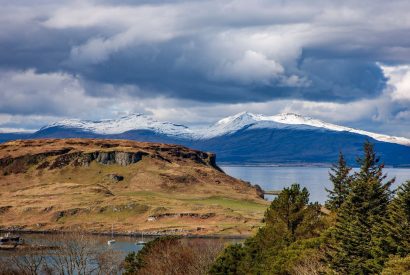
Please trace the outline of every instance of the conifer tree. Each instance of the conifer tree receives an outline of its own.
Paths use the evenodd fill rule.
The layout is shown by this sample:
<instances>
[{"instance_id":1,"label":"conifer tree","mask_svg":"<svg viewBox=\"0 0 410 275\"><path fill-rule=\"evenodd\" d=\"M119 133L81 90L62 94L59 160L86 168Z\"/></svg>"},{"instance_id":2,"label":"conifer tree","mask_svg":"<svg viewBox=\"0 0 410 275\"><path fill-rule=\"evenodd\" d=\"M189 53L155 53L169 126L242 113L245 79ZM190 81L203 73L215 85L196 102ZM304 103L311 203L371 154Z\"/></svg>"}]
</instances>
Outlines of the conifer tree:
<instances>
[{"instance_id":1,"label":"conifer tree","mask_svg":"<svg viewBox=\"0 0 410 275\"><path fill-rule=\"evenodd\" d=\"M329 259L330 263L334 270L341 273L358 274L371 274L380 272L384 260L383 255L376 243L382 238L384 233L380 226L387 217L387 208L390 197L389 187L394 181L394 179L385 182L387 175L383 174L383 164L379 163L379 159L374 151L373 145L367 141L364 145L364 157L356 159L360 166L360 170L354 174L354 178L351 184L351 190L345 201L339 210L337 215L335 228L332 234L333 239L330 245Z\"/></svg>"},{"instance_id":2,"label":"conifer tree","mask_svg":"<svg viewBox=\"0 0 410 275\"><path fill-rule=\"evenodd\" d=\"M350 191L352 179L352 177L350 174L351 168L347 166L347 164L343 155L340 151L339 154L338 163L332 165L331 171L329 173L329 178L333 185L333 190L325 189L328 193L328 198L329 198L326 202L326 206L329 210L333 211L337 211L346 199Z\"/></svg>"},{"instance_id":3,"label":"conifer tree","mask_svg":"<svg viewBox=\"0 0 410 275\"><path fill-rule=\"evenodd\" d=\"M410 255L410 180L401 185L398 189L396 194L394 198L390 204L388 210L388 220L384 223L385 231L387 234L387 238L385 238L390 253L398 255L402 257Z\"/></svg>"},{"instance_id":4,"label":"conifer tree","mask_svg":"<svg viewBox=\"0 0 410 275\"><path fill-rule=\"evenodd\" d=\"M384 163L380 163L380 158L376 154L374 150L374 145L367 140L364 144L363 147L364 152L364 156L357 158L357 162L360 166L360 170L354 174L354 178L357 180L361 180L369 183L373 182L379 185L384 189L387 190L395 180L394 178L385 182L382 182L387 178L387 174L383 174Z\"/></svg>"}]
</instances>

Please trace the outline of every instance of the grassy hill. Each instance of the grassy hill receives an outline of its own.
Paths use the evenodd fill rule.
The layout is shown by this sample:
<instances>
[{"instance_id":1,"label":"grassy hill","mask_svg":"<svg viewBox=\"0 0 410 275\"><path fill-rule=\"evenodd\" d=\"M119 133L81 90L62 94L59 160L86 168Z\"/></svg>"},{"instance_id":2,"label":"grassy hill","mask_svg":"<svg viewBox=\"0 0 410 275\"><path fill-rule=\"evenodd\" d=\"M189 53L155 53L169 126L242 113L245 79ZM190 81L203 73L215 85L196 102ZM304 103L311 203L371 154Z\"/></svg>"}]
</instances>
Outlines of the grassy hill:
<instances>
[{"instance_id":1,"label":"grassy hill","mask_svg":"<svg viewBox=\"0 0 410 275\"><path fill-rule=\"evenodd\" d=\"M40 139L12 141L0 145L0 229L50 230L74 230L79 228L94 232L109 232L113 224L114 231L124 233L138 231L154 233L198 234L249 234L260 225L267 202L260 198L260 190L247 183L231 177L222 172L215 164L215 155L175 145L115 140L83 139Z\"/></svg>"}]
</instances>

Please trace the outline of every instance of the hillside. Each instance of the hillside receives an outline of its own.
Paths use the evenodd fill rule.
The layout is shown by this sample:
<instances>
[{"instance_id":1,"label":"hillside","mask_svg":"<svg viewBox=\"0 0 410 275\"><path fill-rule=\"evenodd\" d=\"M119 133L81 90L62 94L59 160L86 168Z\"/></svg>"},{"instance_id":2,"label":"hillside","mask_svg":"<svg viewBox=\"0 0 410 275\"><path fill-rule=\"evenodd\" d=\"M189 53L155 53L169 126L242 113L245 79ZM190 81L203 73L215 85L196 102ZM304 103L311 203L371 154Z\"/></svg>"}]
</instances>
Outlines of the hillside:
<instances>
[{"instance_id":1,"label":"hillside","mask_svg":"<svg viewBox=\"0 0 410 275\"><path fill-rule=\"evenodd\" d=\"M117 232L143 231L152 233L209 234L248 234L260 224L267 202L260 198L260 190L247 183L228 176L216 166L214 154L193 150L182 146L117 140L77 139L39 139L37 140L19 140L0 144L0 228L5 229L46 230L70 230L80 227L89 231L98 232L110 232L112 224Z\"/></svg>"}]
</instances>

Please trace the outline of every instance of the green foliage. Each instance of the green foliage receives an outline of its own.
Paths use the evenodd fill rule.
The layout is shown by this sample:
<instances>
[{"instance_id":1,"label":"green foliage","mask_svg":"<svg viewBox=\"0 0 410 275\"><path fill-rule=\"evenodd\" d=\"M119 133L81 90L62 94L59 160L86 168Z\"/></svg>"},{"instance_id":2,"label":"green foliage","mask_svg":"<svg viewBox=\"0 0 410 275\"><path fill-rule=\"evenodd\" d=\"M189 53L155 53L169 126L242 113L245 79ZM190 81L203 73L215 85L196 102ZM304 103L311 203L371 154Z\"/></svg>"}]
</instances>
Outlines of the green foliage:
<instances>
[{"instance_id":1,"label":"green foliage","mask_svg":"<svg viewBox=\"0 0 410 275\"><path fill-rule=\"evenodd\" d=\"M363 158L357 158L360 165L360 170L354 174L354 178L351 185L351 189L345 201L341 206L337 214L335 227L331 234L332 238L329 242L329 246L330 250L328 254L330 264L335 271L342 273L365 274L380 272L384 259L384 255L383 250L379 244L384 236L384 229L380 226L387 217L387 207L389 202L390 194L389 188L395 179L385 182L387 175L383 174L383 164L379 164L379 159L374 152L373 145L368 142L364 143L364 154Z\"/></svg>"},{"instance_id":2,"label":"green foliage","mask_svg":"<svg viewBox=\"0 0 410 275\"><path fill-rule=\"evenodd\" d=\"M384 275L410 275L410 255L408 256L403 258L398 256L394 256L389 259L386 263L384 268L381 274Z\"/></svg>"},{"instance_id":3,"label":"green foliage","mask_svg":"<svg viewBox=\"0 0 410 275\"><path fill-rule=\"evenodd\" d=\"M144 246L138 253L132 252L127 255L124 262L124 266L125 272L122 274L126 275L130 275L137 274L138 270L144 267L146 263L145 262L144 258L149 255L150 255L152 249L157 246L160 245L165 242L174 242L181 238L177 236L162 236L164 237L159 237L145 244Z\"/></svg>"},{"instance_id":4,"label":"green foliage","mask_svg":"<svg viewBox=\"0 0 410 275\"><path fill-rule=\"evenodd\" d=\"M359 172L356 172L354 176L355 180L358 180L364 182L375 182L385 189L389 188L395 181L395 178L391 179L386 182L382 182L387 178L387 174L383 174L384 163L380 163L380 158L376 154L374 150L374 145L368 141L366 141L363 146L364 152L364 156L357 158L357 162L360 166Z\"/></svg>"},{"instance_id":5,"label":"green foliage","mask_svg":"<svg viewBox=\"0 0 410 275\"><path fill-rule=\"evenodd\" d=\"M347 164L341 151L339 154L339 158L337 163L332 165L331 170L329 173L329 178L333 185L333 190L325 189L328 193L328 198L329 198L326 202L326 206L329 210L334 211L338 210L346 199L349 193L350 193L351 185L353 178L350 174L351 168L347 166Z\"/></svg>"},{"instance_id":6,"label":"green foliage","mask_svg":"<svg viewBox=\"0 0 410 275\"><path fill-rule=\"evenodd\" d=\"M243 246L237 245L228 247L218 259L211 270L211 274L287 274L292 262L305 253L304 251L311 249L312 251L316 249L306 244L310 242L303 243L302 240L313 237L317 237L324 226L322 219L322 215L319 203L309 203L309 193L306 188L302 188L297 184L293 184L292 186L283 190L278 197L274 199L265 214L265 225L259 229L256 235L246 240Z\"/></svg>"},{"instance_id":7,"label":"green foliage","mask_svg":"<svg viewBox=\"0 0 410 275\"><path fill-rule=\"evenodd\" d=\"M240 264L245 256L245 250L241 244L234 244L227 247L220 256L219 256L210 270L210 274L220 275L231 274L241 274L241 268Z\"/></svg>"},{"instance_id":8,"label":"green foliage","mask_svg":"<svg viewBox=\"0 0 410 275\"><path fill-rule=\"evenodd\" d=\"M274 274L291 274L295 266L304 261L308 259L312 261L320 261L322 257L320 249L323 244L324 239L320 237L311 238L299 240L284 248L278 251L278 252L269 264L269 270ZM317 264L321 265L320 263Z\"/></svg>"},{"instance_id":9,"label":"green foliage","mask_svg":"<svg viewBox=\"0 0 410 275\"><path fill-rule=\"evenodd\" d=\"M384 248L390 253L402 256L402 257L410 254L410 180L401 185L398 189L395 196L390 204L388 208L388 217L384 225L385 232L387 233L387 238L384 238L385 242Z\"/></svg>"},{"instance_id":10,"label":"green foliage","mask_svg":"<svg viewBox=\"0 0 410 275\"><path fill-rule=\"evenodd\" d=\"M332 211L329 216L322 216L319 205L310 203L308 191L296 184L284 189L280 195L272 202L265 214L265 226L259 229L256 235L246 240L243 246L238 245L228 248L217 262L211 274L381 274L410 274L410 180L399 187L393 200L389 189L395 179L387 180L387 175L382 172L384 167L377 156L371 143L367 142L363 145L364 155L357 160L361 170L350 176L351 168L347 166L342 154L340 154L338 163L332 167L330 178L333 183L333 190L327 190L330 196L326 206ZM329 221L333 226L327 228Z\"/></svg>"}]
</instances>

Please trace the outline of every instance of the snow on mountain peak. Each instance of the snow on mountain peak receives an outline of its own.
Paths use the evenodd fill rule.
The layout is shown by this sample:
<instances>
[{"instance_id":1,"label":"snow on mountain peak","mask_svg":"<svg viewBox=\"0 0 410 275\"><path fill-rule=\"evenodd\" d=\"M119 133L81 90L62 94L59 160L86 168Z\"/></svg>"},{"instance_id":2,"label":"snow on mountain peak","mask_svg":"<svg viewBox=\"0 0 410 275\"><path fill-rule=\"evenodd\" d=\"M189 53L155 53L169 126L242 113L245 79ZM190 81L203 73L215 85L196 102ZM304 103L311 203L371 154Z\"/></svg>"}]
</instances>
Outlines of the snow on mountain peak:
<instances>
[{"instance_id":1,"label":"snow on mountain peak","mask_svg":"<svg viewBox=\"0 0 410 275\"><path fill-rule=\"evenodd\" d=\"M150 130L159 133L175 136L185 136L190 134L190 130L185 126L176 124L169 122L160 122L149 116L140 113L136 113L116 119L109 119L97 121L70 119L64 120L54 123L42 128L41 130L54 127L74 128L99 134L118 134L133 130Z\"/></svg>"},{"instance_id":2,"label":"snow on mountain peak","mask_svg":"<svg viewBox=\"0 0 410 275\"><path fill-rule=\"evenodd\" d=\"M374 133L370 132L328 123L320 120L294 113L283 113L271 116L267 116L260 114L255 114L247 112L242 112L235 115L222 119L205 131L201 138L208 138L218 136L235 132L246 127L249 128L280 128L293 126L299 128L299 125L330 130L333 131L343 131L368 136L376 140L386 142L410 146L410 139L402 137L397 137Z\"/></svg>"},{"instance_id":3,"label":"snow on mountain peak","mask_svg":"<svg viewBox=\"0 0 410 275\"><path fill-rule=\"evenodd\" d=\"M118 119L111 119L95 121L72 119L63 120L44 127L41 130L54 127L74 128L99 134L118 134L133 130L149 130L161 134L177 137L191 139L207 139L234 133L246 129L278 129L282 128L303 129L312 129L319 128L332 131L349 132L367 136L379 141L394 143L410 146L410 139L379 134L333 124L309 117L293 113L283 113L271 116L246 112L242 112L235 115L224 118L209 127L196 129L191 129L185 126L176 124L169 122L161 122L156 120L150 116L138 113L122 117Z\"/></svg>"}]
</instances>

